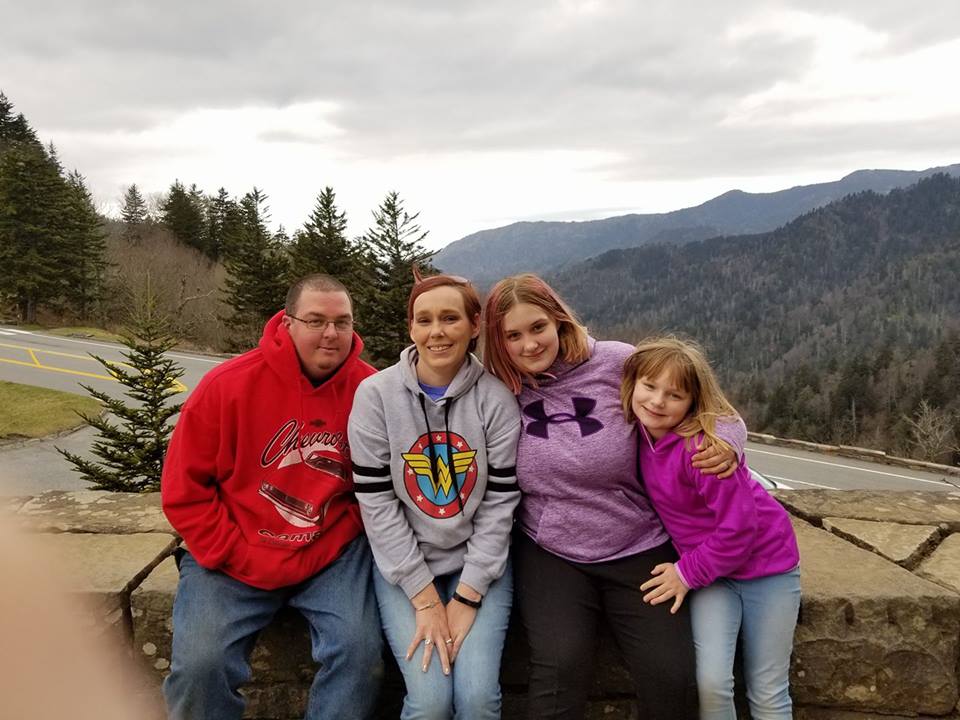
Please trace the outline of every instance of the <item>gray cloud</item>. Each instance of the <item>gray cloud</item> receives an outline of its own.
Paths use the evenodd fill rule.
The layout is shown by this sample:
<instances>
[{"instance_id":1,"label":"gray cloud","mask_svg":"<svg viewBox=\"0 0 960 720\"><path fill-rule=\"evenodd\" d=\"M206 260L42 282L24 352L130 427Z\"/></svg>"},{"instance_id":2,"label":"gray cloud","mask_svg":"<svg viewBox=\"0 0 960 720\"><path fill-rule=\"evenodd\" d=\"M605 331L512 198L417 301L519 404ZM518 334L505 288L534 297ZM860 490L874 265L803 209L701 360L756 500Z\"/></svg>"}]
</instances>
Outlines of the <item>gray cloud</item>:
<instances>
[{"instance_id":1,"label":"gray cloud","mask_svg":"<svg viewBox=\"0 0 960 720\"><path fill-rule=\"evenodd\" d=\"M812 60L813 42L770 32L731 42L728 31L761 9L791 9L849 18L891 37L882 53L898 53L960 37L960 4L953 0L929 0L918 7L895 0L808 0L724 3L610 0L591 13L588 2L420 1L254 3L250 2L153 3L110 0L70 3L48 0L26 4L0 0L0 60L2 88L36 126L55 134L57 130L140 131L195 107L230 108L251 104L273 107L314 100L333 101L340 108L332 120L344 133L340 147L360 158L463 150L598 150L623 154L624 160L603 170L626 179L658 179L770 172L810 162L812 156L864 156L890 148L957 149L944 120L854 128L837 126L791 133L772 123L747 129L724 127L720 122L741 98L799 78ZM311 136L280 127L260 135L269 142L311 142ZM563 8L585 6L580 14Z\"/></svg>"}]
</instances>

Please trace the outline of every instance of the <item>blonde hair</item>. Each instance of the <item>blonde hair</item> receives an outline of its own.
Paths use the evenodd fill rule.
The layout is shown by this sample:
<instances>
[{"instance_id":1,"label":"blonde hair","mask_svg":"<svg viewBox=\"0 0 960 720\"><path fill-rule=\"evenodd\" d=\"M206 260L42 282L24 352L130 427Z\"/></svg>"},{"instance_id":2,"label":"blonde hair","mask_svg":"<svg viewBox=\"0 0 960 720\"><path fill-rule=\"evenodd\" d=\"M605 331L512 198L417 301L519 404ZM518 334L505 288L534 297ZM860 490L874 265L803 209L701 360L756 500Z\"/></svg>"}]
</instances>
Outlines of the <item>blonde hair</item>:
<instances>
[{"instance_id":1,"label":"blonde hair","mask_svg":"<svg viewBox=\"0 0 960 720\"><path fill-rule=\"evenodd\" d=\"M506 346L502 324L504 316L518 304L531 304L543 310L557 325L559 344L558 356L566 362L575 364L587 360L590 355L587 330L579 321L574 313L560 297L544 280L534 274L526 273L516 275L500 280L489 292L483 313L484 363L485 367L511 389L514 394L519 394L524 380L536 385L534 378L517 367L510 359Z\"/></svg>"},{"instance_id":2,"label":"blonde hair","mask_svg":"<svg viewBox=\"0 0 960 720\"><path fill-rule=\"evenodd\" d=\"M682 340L674 336L648 337L641 341L624 365L621 387L621 403L626 421L631 424L637 420L632 408L632 399L636 383L642 377L657 379L665 370L677 388L689 394L691 398L691 406L687 416L672 430L682 437L689 439L703 433L711 442L730 450L730 445L716 435L717 417L738 415L736 410L723 393L703 350L695 342Z\"/></svg>"}]
</instances>

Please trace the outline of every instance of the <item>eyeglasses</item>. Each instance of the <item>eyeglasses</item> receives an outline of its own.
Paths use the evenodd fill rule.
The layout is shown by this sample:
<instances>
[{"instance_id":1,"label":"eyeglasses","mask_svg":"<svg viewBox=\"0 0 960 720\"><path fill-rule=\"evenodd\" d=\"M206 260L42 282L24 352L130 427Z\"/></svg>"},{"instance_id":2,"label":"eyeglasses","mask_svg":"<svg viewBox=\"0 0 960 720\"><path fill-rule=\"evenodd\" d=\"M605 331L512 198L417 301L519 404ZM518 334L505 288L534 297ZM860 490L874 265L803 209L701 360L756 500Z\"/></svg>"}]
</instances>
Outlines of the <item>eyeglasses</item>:
<instances>
[{"instance_id":1,"label":"eyeglasses","mask_svg":"<svg viewBox=\"0 0 960 720\"><path fill-rule=\"evenodd\" d=\"M337 332L344 333L351 331L353 326L353 320L350 318L339 318L335 320L330 320L323 318L317 318L305 319L297 317L293 315L287 314L287 317L302 323L311 331L320 332L325 331L328 326L332 324Z\"/></svg>"}]
</instances>

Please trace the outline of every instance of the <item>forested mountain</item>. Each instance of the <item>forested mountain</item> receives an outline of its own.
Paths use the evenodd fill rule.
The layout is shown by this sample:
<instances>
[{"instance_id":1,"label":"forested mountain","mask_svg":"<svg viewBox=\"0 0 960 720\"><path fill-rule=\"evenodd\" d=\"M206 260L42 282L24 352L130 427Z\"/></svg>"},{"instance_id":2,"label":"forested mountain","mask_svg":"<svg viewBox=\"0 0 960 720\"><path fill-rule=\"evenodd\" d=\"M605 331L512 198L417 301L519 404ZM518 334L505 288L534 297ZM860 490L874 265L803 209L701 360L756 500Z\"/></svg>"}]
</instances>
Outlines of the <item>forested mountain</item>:
<instances>
[{"instance_id":1,"label":"forested mountain","mask_svg":"<svg viewBox=\"0 0 960 720\"><path fill-rule=\"evenodd\" d=\"M848 195L867 190L885 194L896 187L904 187L939 172L960 176L960 164L922 171L862 170L850 174L838 181L791 188L777 192L756 194L733 190L695 207L659 214L634 214L587 222L521 222L472 234L445 247L434 258L434 263L445 271L467 275L482 285L488 285L503 276L522 271L543 272L557 271L571 264L616 248L636 247L654 243L683 243L717 236L771 231L805 213Z\"/></svg>"},{"instance_id":2,"label":"forested mountain","mask_svg":"<svg viewBox=\"0 0 960 720\"><path fill-rule=\"evenodd\" d=\"M771 233L611 251L561 272L552 280L596 334L634 342L648 333L667 331L689 335L704 344L753 429L814 440L864 444L896 451L909 451L919 412L925 410L952 428L940 454L946 460L950 444L960 439L960 209L960 180L940 173L903 190L858 193L804 215Z\"/></svg>"}]
</instances>

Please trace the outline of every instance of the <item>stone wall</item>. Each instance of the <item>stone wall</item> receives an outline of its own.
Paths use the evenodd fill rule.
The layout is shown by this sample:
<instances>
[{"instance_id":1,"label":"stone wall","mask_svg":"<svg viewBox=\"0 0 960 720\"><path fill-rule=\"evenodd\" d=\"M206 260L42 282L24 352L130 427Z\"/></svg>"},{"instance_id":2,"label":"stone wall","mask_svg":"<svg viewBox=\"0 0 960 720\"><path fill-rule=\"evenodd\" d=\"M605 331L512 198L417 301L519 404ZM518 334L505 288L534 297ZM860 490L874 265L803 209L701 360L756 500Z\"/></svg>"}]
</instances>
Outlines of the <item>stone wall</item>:
<instances>
[{"instance_id":1,"label":"stone wall","mask_svg":"<svg viewBox=\"0 0 960 720\"><path fill-rule=\"evenodd\" d=\"M792 514L801 549L803 600L796 634L792 671L792 690L799 720L875 720L897 718L958 718L958 661L960 657L960 492L882 492L804 490L778 492L777 497ZM157 495L130 495L85 491L5 500L11 519L69 562L74 591L97 601L94 621L127 645L130 655L144 668L148 681L130 689L151 696L158 719L163 715L157 687L169 668L172 606L178 574L171 554L178 540L161 513ZM248 699L248 717L278 720L300 717L313 670L305 624L296 613L282 613L262 636L252 656L253 681L243 690ZM630 684L607 638L601 638L599 658L595 665L590 717L614 720L638 717L630 697ZM504 718L523 717L526 660L523 638L513 622L503 665ZM403 689L397 670L388 665L381 701L380 718L396 718Z\"/></svg>"}]
</instances>

